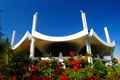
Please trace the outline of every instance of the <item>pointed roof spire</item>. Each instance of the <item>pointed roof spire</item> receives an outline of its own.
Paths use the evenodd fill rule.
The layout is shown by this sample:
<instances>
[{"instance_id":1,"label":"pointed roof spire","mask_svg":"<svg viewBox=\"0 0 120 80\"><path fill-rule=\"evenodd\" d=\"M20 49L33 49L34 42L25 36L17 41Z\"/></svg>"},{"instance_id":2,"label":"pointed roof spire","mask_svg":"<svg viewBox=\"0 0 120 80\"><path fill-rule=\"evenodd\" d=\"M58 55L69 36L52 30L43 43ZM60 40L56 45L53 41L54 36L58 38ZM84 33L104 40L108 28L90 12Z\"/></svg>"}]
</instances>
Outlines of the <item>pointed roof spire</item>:
<instances>
[{"instance_id":1,"label":"pointed roof spire","mask_svg":"<svg viewBox=\"0 0 120 80\"><path fill-rule=\"evenodd\" d=\"M83 27L84 31L85 29L88 30L87 21L86 22L86 17L85 13L81 10L80 9L82 19Z\"/></svg>"},{"instance_id":2,"label":"pointed roof spire","mask_svg":"<svg viewBox=\"0 0 120 80\"><path fill-rule=\"evenodd\" d=\"M16 32L14 29L12 36L11 45L12 48L14 45L14 43Z\"/></svg>"},{"instance_id":3,"label":"pointed roof spire","mask_svg":"<svg viewBox=\"0 0 120 80\"><path fill-rule=\"evenodd\" d=\"M33 16L33 20L32 31L32 35L34 32L35 31L36 31L37 19L38 12L36 12Z\"/></svg>"},{"instance_id":4,"label":"pointed roof spire","mask_svg":"<svg viewBox=\"0 0 120 80\"><path fill-rule=\"evenodd\" d=\"M108 31L107 27L104 27L104 29L106 37L107 43L111 43Z\"/></svg>"}]
</instances>

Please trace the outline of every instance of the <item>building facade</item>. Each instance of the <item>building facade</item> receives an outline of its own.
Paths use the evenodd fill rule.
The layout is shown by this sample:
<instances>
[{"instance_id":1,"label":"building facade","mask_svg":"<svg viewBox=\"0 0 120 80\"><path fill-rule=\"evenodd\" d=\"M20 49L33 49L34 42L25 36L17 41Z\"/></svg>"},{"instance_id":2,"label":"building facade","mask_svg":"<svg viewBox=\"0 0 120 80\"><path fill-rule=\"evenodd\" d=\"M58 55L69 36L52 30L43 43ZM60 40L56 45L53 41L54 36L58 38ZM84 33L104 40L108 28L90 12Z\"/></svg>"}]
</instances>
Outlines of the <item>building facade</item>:
<instances>
[{"instance_id":1,"label":"building facade","mask_svg":"<svg viewBox=\"0 0 120 80\"><path fill-rule=\"evenodd\" d=\"M14 45L15 31L13 31L13 35L11 45L12 49L16 51L29 50L30 54L30 58L34 59L35 58L39 56L39 57L43 57L45 55L51 55L53 57L58 57L60 52L61 54L62 52L63 57L65 57L69 56L69 52L72 51L74 51L76 56L82 53L84 56L87 53L92 54L94 55L94 59L98 59L105 60L104 57L105 56L111 56L111 60L113 57L113 53L115 46L115 42L113 41L112 43L110 40L109 34L106 26L104 29L105 33L107 41L108 42L103 41L96 33L93 29L88 30L87 24L86 17L85 13L82 11L81 10L81 14L83 26L83 30L82 30L79 32L72 35L67 36L63 36L57 37L45 35L41 33L36 31L37 17L38 13L36 13L33 15L33 19L32 32L26 31L25 35L22 38L16 45ZM91 59L90 57L88 61L92 63L92 57Z\"/></svg>"}]
</instances>

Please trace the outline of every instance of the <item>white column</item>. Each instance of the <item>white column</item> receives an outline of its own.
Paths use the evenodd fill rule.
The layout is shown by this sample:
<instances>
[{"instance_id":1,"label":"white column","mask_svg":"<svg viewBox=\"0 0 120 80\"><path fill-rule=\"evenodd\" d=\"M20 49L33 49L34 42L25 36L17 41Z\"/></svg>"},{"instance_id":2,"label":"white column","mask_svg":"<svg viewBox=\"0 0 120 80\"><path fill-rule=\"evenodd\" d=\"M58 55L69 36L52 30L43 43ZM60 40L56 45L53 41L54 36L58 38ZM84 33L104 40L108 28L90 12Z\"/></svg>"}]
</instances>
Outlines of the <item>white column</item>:
<instances>
[{"instance_id":1,"label":"white column","mask_svg":"<svg viewBox=\"0 0 120 80\"><path fill-rule=\"evenodd\" d=\"M14 44L15 37L16 31L14 30L12 35L11 46L11 48Z\"/></svg>"},{"instance_id":2,"label":"white column","mask_svg":"<svg viewBox=\"0 0 120 80\"><path fill-rule=\"evenodd\" d=\"M104 29L106 37L107 43L110 43L110 39L107 27L104 28Z\"/></svg>"},{"instance_id":3,"label":"white column","mask_svg":"<svg viewBox=\"0 0 120 80\"><path fill-rule=\"evenodd\" d=\"M30 46L30 57L33 61L34 57L35 46L34 43L35 41L33 37L32 38Z\"/></svg>"},{"instance_id":4,"label":"white column","mask_svg":"<svg viewBox=\"0 0 120 80\"><path fill-rule=\"evenodd\" d=\"M91 49L91 47L89 37L89 32L88 35L86 39L86 49L87 53L92 54ZM89 63L93 64L93 60L92 57L88 57L88 63Z\"/></svg>"},{"instance_id":5,"label":"white column","mask_svg":"<svg viewBox=\"0 0 120 80\"><path fill-rule=\"evenodd\" d=\"M36 30L37 18L37 13L38 15L37 11L33 16L33 22L32 29L32 33L31 31L32 37L30 47L30 57L33 61L34 58L35 48L35 39L33 37L34 31Z\"/></svg>"},{"instance_id":6,"label":"white column","mask_svg":"<svg viewBox=\"0 0 120 80\"><path fill-rule=\"evenodd\" d=\"M86 20L86 16L84 12L82 11L81 12L80 10L82 19L83 27L84 31L85 29L88 30L87 21Z\"/></svg>"},{"instance_id":7,"label":"white column","mask_svg":"<svg viewBox=\"0 0 120 80\"><path fill-rule=\"evenodd\" d=\"M32 36L35 30L36 31L37 19L37 17L38 13L37 12L33 15L33 19L32 32Z\"/></svg>"}]
</instances>

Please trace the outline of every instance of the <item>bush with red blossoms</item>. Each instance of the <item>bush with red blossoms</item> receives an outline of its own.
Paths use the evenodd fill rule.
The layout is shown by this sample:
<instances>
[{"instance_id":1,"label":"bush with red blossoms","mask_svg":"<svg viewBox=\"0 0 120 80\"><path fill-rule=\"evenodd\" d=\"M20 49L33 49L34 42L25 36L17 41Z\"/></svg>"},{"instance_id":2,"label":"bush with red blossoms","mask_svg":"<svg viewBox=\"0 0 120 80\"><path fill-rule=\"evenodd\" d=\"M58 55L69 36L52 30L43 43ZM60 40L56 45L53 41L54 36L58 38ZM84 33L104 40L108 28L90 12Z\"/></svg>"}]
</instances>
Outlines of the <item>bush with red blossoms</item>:
<instances>
[{"instance_id":1,"label":"bush with red blossoms","mask_svg":"<svg viewBox=\"0 0 120 80\"><path fill-rule=\"evenodd\" d=\"M30 59L22 56L25 56L25 53L21 54L16 54L11 58L9 63L8 64L4 64L4 63L0 65L0 80L100 80L104 79L115 80L119 80L120 78L120 65L115 65L111 67L105 67L102 61L94 61L94 64L89 64L87 60L89 56L93 57L92 56L87 54L84 56L81 54L75 57L74 56L75 54L72 50L69 54L70 56L66 59L64 59L63 63L58 61L53 58L50 59L52 60L42 60L34 61L28 60ZM67 68L63 68L64 65Z\"/></svg>"}]
</instances>

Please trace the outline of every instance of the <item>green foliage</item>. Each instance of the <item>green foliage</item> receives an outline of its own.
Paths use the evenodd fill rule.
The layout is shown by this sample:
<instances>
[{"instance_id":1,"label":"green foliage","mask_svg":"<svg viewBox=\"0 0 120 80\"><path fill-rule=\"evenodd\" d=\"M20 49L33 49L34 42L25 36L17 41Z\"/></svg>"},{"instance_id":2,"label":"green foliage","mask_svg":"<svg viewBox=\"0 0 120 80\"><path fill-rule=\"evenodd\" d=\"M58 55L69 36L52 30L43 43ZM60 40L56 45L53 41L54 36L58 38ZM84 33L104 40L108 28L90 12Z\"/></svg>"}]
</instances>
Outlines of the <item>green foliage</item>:
<instances>
[{"instance_id":1,"label":"green foliage","mask_svg":"<svg viewBox=\"0 0 120 80\"><path fill-rule=\"evenodd\" d=\"M21 79L23 75L28 69L28 67L30 62L29 57L28 53L29 55L28 51L22 51L24 52L19 52L13 53L9 60L9 64L8 64L10 69L12 70L9 70L9 74L11 75L15 75L19 78L17 79Z\"/></svg>"},{"instance_id":2,"label":"green foliage","mask_svg":"<svg viewBox=\"0 0 120 80\"><path fill-rule=\"evenodd\" d=\"M116 65L114 65L113 68L115 72L120 72L120 64Z\"/></svg>"},{"instance_id":3,"label":"green foliage","mask_svg":"<svg viewBox=\"0 0 120 80\"><path fill-rule=\"evenodd\" d=\"M118 62L116 58L113 58L112 61L113 65L117 64Z\"/></svg>"},{"instance_id":4,"label":"green foliage","mask_svg":"<svg viewBox=\"0 0 120 80\"><path fill-rule=\"evenodd\" d=\"M93 73L92 71L93 71L91 67L91 70L88 70L87 66L86 68L82 68L76 72L71 71L70 69L66 71L69 71L69 77L68 75L69 80L80 80L85 79L85 80L92 77Z\"/></svg>"},{"instance_id":5,"label":"green foliage","mask_svg":"<svg viewBox=\"0 0 120 80\"><path fill-rule=\"evenodd\" d=\"M0 40L0 64L4 63L8 64L8 56L10 56L13 52L10 47L9 39L8 38Z\"/></svg>"},{"instance_id":6,"label":"green foliage","mask_svg":"<svg viewBox=\"0 0 120 80\"><path fill-rule=\"evenodd\" d=\"M10 78L11 76L15 76L17 79L18 80L90 80L119 80L120 78L120 65L115 65L115 63L113 67L107 67L101 62L103 61L97 60L94 64L88 63L88 61L87 60L89 56L93 56L92 55L86 54L85 56L81 55L77 56L79 57L74 57L72 53L68 59L63 60L65 61L62 63L55 59L51 58L51 60L49 60L31 61L29 58L29 51L15 52L14 52L10 49L10 45L8 39L6 39L0 42L0 44L1 49L0 58L2 63L0 65L0 80L11 80ZM64 63L66 67L66 69L63 69L63 64ZM5 61L4 59L9 59ZM2 74L2 78L1 76ZM14 80L16 80L15 78Z\"/></svg>"},{"instance_id":7,"label":"green foliage","mask_svg":"<svg viewBox=\"0 0 120 80\"><path fill-rule=\"evenodd\" d=\"M97 76L103 77L108 73L107 70L106 66L101 62L103 61L98 60L96 61L95 62L93 66L93 73Z\"/></svg>"},{"instance_id":8,"label":"green foliage","mask_svg":"<svg viewBox=\"0 0 120 80\"><path fill-rule=\"evenodd\" d=\"M114 76L118 79L115 80L120 79L120 64L113 66L113 69L116 75Z\"/></svg>"}]
</instances>

